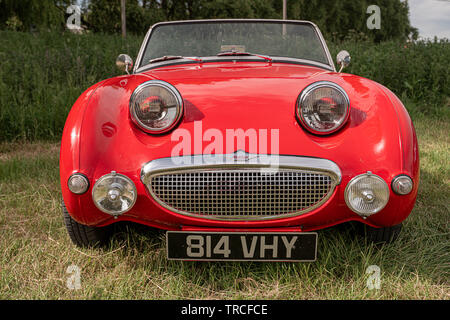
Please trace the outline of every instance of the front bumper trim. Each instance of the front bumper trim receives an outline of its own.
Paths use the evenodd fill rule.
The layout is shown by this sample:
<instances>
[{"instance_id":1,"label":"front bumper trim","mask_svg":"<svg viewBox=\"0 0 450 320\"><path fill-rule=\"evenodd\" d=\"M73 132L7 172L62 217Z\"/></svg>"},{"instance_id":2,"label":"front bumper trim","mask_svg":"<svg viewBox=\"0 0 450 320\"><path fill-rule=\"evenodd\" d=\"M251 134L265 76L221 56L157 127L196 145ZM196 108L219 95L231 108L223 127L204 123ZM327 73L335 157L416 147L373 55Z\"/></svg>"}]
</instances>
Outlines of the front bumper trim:
<instances>
[{"instance_id":1,"label":"front bumper trim","mask_svg":"<svg viewBox=\"0 0 450 320\"><path fill-rule=\"evenodd\" d=\"M141 170L141 181L147 185L151 176L155 174L167 171L190 170L210 168L259 168L268 172L275 172L278 168L289 169L322 171L330 173L334 175L339 186L342 176L340 169L333 161L320 158L286 155L251 154L240 150L234 153L215 155L197 155L173 157L162 158L153 160L144 164Z\"/></svg>"}]
</instances>

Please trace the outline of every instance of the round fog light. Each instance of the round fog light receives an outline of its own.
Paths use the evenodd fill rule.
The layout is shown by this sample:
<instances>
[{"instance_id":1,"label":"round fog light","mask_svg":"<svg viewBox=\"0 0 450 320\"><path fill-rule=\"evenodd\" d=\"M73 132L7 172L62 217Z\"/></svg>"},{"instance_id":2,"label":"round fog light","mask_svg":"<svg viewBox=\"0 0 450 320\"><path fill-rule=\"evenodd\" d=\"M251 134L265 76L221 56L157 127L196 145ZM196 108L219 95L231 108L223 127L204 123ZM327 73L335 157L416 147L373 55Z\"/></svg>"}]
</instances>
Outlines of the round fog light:
<instances>
[{"instance_id":1,"label":"round fog light","mask_svg":"<svg viewBox=\"0 0 450 320\"><path fill-rule=\"evenodd\" d=\"M401 195L405 195L409 194L412 190L413 188L413 184L412 179L408 176L404 175L400 175L400 176L395 177L392 182L392 190L397 194Z\"/></svg>"},{"instance_id":2,"label":"round fog light","mask_svg":"<svg viewBox=\"0 0 450 320\"><path fill-rule=\"evenodd\" d=\"M71 192L75 194L79 194L79 195L84 193L88 190L89 186L89 182L87 178L83 175L78 173L71 175L68 180L68 187Z\"/></svg>"},{"instance_id":3,"label":"round fog light","mask_svg":"<svg viewBox=\"0 0 450 320\"><path fill-rule=\"evenodd\" d=\"M112 173L102 176L94 185L92 193L92 197L95 205L103 212L116 216L121 215L132 208L137 198L137 192L134 184L127 176L113 172Z\"/></svg>"},{"instance_id":4,"label":"round fog light","mask_svg":"<svg viewBox=\"0 0 450 320\"><path fill-rule=\"evenodd\" d=\"M380 211L385 207L389 199L389 188L385 181L380 177L369 172L368 173L356 176L347 185L345 192L345 200L348 207L357 214L363 217L367 217Z\"/></svg>"}]
</instances>

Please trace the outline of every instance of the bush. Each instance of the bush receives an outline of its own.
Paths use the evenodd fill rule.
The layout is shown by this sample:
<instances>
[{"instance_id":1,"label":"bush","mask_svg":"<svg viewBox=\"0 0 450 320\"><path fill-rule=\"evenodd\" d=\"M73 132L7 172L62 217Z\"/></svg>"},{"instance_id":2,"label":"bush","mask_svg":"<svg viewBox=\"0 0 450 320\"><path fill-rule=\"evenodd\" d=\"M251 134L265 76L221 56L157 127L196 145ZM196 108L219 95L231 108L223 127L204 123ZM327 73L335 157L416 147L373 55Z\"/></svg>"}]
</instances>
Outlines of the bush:
<instances>
[{"instance_id":1,"label":"bush","mask_svg":"<svg viewBox=\"0 0 450 320\"><path fill-rule=\"evenodd\" d=\"M90 86L99 81L120 74L115 66L115 60L120 53L127 53L133 56L137 56L141 39L129 36L125 41L119 36L96 34L76 35L69 33L62 34L45 32L36 34L2 31L0 35L1 39L0 46L0 141L9 140L55 140L60 138L66 118L71 107L79 95Z\"/></svg>"},{"instance_id":2,"label":"bush","mask_svg":"<svg viewBox=\"0 0 450 320\"><path fill-rule=\"evenodd\" d=\"M36 34L7 31L0 31L0 127L0 141L23 140L56 140L60 138L68 112L79 95L91 85L101 80L120 74L114 63L118 53L126 53L135 58L144 37L130 36L125 40L116 35L92 34L79 35L44 32ZM375 44L364 42L347 41L339 44L329 44L333 57L342 49L348 50L352 57L352 63L345 72L357 74L377 81L391 89L404 101L411 112L448 118L449 102L449 90L450 45L448 41L421 42L405 44L390 42Z\"/></svg>"},{"instance_id":3,"label":"bush","mask_svg":"<svg viewBox=\"0 0 450 320\"><path fill-rule=\"evenodd\" d=\"M418 112L427 115L440 116L444 115L448 116L450 107L450 75L448 71L450 67L450 42L446 40L418 41L409 43L387 42L376 44L365 42L343 42L338 45L334 44L330 45L330 50L334 58L339 50L346 49L352 57L351 65L343 71L362 76L377 81L392 90L407 106L411 108L410 112Z\"/></svg>"}]
</instances>

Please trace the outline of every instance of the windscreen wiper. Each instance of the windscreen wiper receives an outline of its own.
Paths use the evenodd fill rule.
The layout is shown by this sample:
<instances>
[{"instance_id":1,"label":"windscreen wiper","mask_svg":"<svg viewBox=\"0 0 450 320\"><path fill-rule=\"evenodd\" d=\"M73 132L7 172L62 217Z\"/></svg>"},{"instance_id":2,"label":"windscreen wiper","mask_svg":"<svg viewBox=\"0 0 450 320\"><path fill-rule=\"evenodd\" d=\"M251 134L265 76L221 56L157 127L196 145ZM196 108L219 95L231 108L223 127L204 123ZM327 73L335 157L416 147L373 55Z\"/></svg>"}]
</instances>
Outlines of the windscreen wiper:
<instances>
[{"instance_id":1,"label":"windscreen wiper","mask_svg":"<svg viewBox=\"0 0 450 320\"><path fill-rule=\"evenodd\" d=\"M246 52L228 51L224 51L219 53L218 52L217 56L255 56L263 59L267 61L272 62L273 59L271 57L259 54L252 53Z\"/></svg>"},{"instance_id":2,"label":"windscreen wiper","mask_svg":"<svg viewBox=\"0 0 450 320\"><path fill-rule=\"evenodd\" d=\"M156 58L149 60L149 63L161 62L163 61L179 59L187 59L195 61L202 62L202 60L198 58L189 57L170 55L166 56L164 56Z\"/></svg>"}]
</instances>

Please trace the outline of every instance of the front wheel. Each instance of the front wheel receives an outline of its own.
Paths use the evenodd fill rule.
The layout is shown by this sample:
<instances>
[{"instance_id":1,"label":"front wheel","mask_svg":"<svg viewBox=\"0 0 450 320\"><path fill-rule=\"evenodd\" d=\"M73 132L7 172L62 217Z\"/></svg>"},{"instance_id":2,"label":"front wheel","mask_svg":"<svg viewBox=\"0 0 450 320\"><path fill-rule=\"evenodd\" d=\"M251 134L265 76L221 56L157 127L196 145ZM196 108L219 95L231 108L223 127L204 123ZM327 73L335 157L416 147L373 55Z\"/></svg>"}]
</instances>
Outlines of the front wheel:
<instances>
[{"instance_id":1,"label":"front wheel","mask_svg":"<svg viewBox=\"0 0 450 320\"><path fill-rule=\"evenodd\" d=\"M385 244L394 242L398 237L402 228L402 223L389 227L376 228L365 225L365 234L367 241L377 244Z\"/></svg>"},{"instance_id":2,"label":"front wheel","mask_svg":"<svg viewBox=\"0 0 450 320\"><path fill-rule=\"evenodd\" d=\"M110 237L111 233L111 227L93 227L84 225L77 222L71 217L63 201L62 203L62 209L64 221L67 230L70 238L74 244L80 247L92 247L104 245Z\"/></svg>"}]
</instances>

